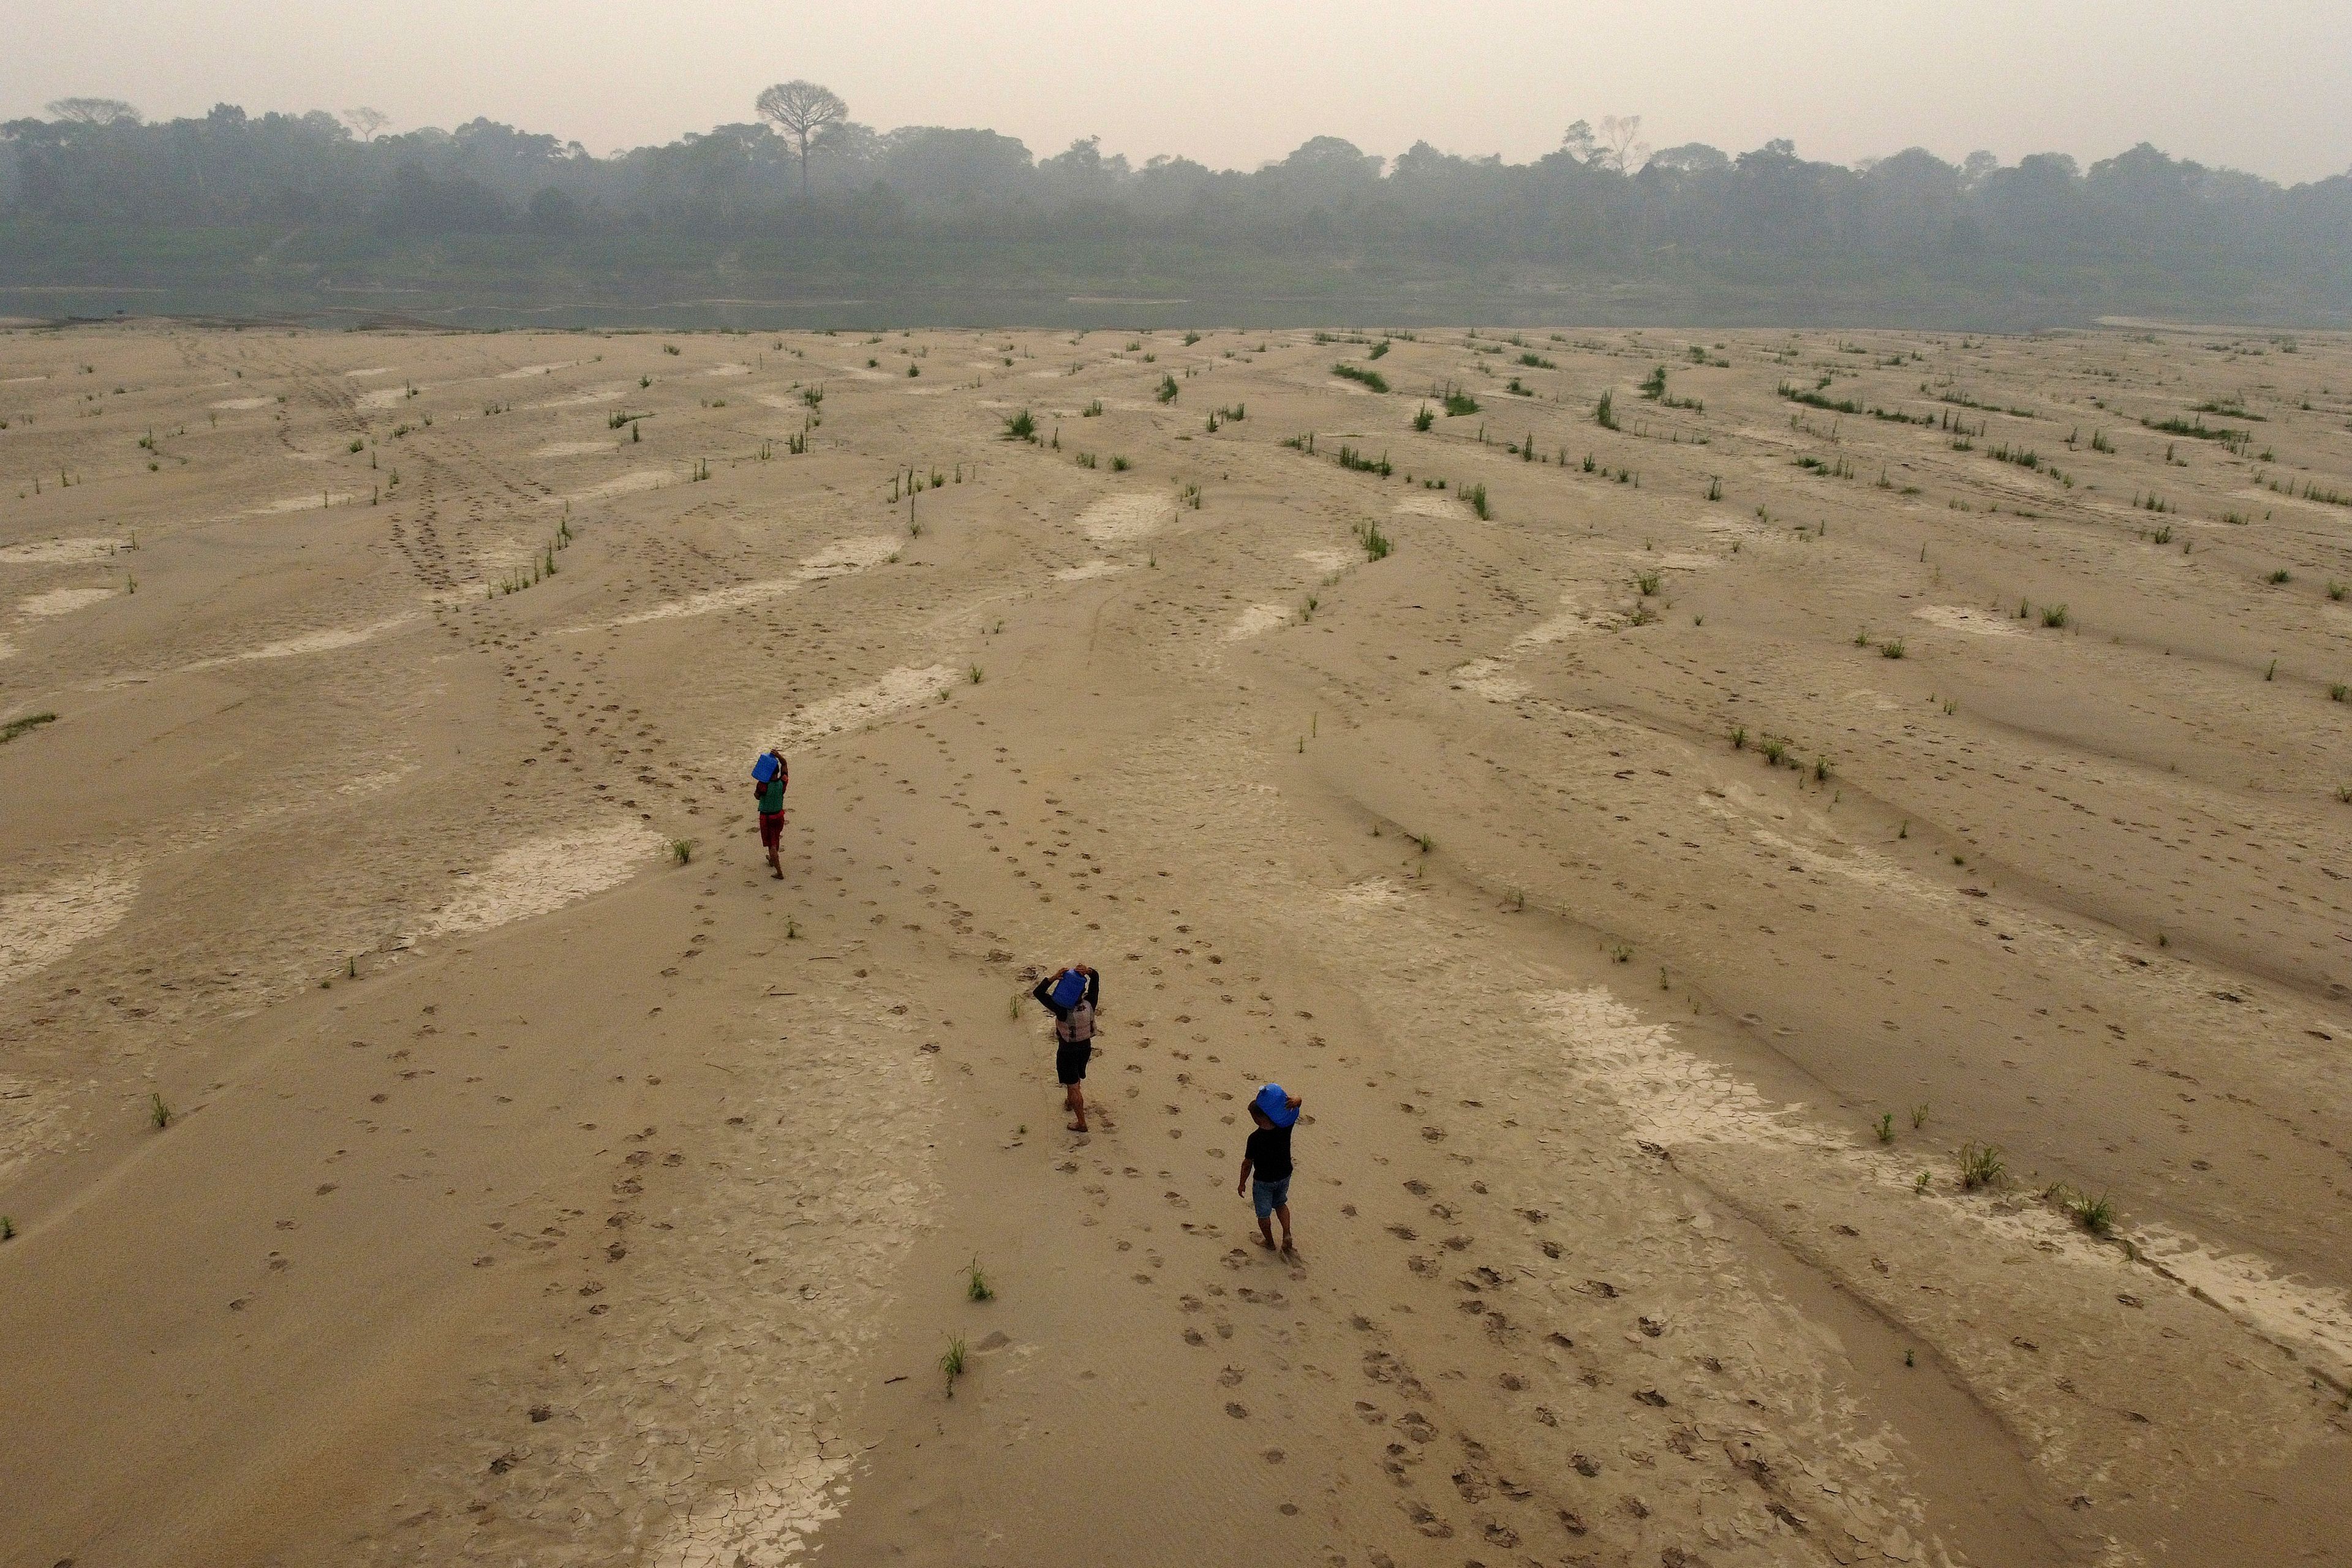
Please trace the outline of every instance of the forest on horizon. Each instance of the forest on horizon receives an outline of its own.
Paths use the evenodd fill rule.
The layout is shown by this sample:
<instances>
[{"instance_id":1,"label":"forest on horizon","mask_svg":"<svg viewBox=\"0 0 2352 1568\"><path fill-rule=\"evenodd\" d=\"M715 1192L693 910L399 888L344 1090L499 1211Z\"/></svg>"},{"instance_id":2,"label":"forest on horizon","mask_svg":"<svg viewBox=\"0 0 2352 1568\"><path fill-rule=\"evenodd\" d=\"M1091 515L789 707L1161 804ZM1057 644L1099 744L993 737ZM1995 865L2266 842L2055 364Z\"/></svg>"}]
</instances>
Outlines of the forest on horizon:
<instances>
[{"instance_id":1,"label":"forest on horizon","mask_svg":"<svg viewBox=\"0 0 2352 1568\"><path fill-rule=\"evenodd\" d=\"M2314 328L2352 326L2352 174L2291 186L2137 145L2084 167L2064 153L1948 162L1916 147L1850 166L1805 159L1785 140L1734 154L1697 142L1651 152L1633 119L1571 125L1554 152L1519 163L1416 145L1391 159L1324 136L1253 171L1216 170L1178 155L1136 163L1087 138L1048 157L991 130L859 125L824 89L795 82L770 89L754 119L609 155L488 120L387 134L376 111L253 114L224 103L205 115L151 123L112 100L60 100L49 116L0 123L0 314L44 319L165 313L489 325L1249 324L1440 321L1895 325L2020 330L2126 315Z\"/></svg>"}]
</instances>

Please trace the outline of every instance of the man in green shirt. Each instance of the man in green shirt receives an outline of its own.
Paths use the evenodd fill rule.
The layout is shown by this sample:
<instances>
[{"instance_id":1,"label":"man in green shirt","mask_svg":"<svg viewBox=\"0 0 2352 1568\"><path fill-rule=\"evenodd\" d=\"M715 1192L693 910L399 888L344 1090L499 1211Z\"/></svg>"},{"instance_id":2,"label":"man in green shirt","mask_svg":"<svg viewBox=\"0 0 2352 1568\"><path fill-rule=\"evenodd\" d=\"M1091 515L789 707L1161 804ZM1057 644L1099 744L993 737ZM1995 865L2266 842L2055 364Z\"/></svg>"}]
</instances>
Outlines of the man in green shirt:
<instances>
[{"instance_id":1,"label":"man in green shirt","mask_svg":"<svg viewBox=\"0 0 2352 1568\"><path fill-rule=\"evenodd\" d=\"M785 822L784 799L789 782L789 768L780 751L772 751L763 754L753 766L754 788L758 802L760 835L773 879L783 879L780 862L781 836Z\"/></svg>"}]
</instances>

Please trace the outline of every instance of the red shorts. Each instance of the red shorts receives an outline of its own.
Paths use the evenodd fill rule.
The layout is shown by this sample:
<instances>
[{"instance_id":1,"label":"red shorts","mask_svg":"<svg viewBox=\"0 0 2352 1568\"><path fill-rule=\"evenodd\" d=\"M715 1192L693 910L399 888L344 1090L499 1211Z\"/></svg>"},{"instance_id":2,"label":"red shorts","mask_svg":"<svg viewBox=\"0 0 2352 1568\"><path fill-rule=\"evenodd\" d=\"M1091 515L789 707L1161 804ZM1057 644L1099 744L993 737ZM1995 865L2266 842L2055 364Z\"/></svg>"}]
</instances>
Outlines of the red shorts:
<instances>
[{"instance_id":1,"label":"red shorts","mask_svg":"<svg viewBox=\"0 0 2352 1568\"><path fill-rule=\"evenodd\" d=\"M785 822L785 814L782 812L760 815L760 833L763 847L772 850L780 847L781 837Z\"/></svg>"}]
</instances>

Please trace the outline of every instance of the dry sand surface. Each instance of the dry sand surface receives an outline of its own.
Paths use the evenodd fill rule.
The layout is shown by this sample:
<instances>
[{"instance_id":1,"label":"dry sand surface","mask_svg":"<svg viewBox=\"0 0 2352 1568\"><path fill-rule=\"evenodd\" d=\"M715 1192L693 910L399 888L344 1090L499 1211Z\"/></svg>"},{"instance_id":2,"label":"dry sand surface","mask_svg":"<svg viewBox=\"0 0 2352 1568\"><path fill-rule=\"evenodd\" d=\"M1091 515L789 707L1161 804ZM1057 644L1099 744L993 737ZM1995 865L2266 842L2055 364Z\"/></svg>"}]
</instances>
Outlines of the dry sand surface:
<instances>
[{"instance_id":1,"label":"dry sand surface","mask_svg":"<svg viewBox=\"0 0 2352 1568\"><path fill-rule=\"evenodd\" d=\"M1407 1564L2345 1563L2352 1466L2352 341L2137 329L2021 340L1890 333L447 335L128 326L0 334L0 720L55 714L0 744L0 1560L14 1564ZM1295 1258L1264 1252L1234 1184L1251 1091L1270 1079L1301 1094ZM1105 975L1091 1132L1066 1132L1034 976L1078 959ZM761 864L747 768L768 742L793 763L782 882ZM1967 1145L1999 1147L1999 1179L1963 1185ZM1412 423L1451 384L1481 407Z\"/></svg>"}]
</instances>

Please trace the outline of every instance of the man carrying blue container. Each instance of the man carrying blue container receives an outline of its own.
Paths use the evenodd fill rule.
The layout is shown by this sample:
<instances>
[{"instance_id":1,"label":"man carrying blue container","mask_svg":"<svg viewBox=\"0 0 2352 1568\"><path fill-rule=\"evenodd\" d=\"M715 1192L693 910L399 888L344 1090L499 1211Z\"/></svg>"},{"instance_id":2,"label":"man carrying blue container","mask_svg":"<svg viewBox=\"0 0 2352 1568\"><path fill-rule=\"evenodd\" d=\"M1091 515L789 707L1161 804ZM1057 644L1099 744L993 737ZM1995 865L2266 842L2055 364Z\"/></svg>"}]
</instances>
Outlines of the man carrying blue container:
<instances>
[{"instance_id":1,"label":"man carrying blue container","mask_svg":"<svg viewBox=\"0 0 2352 1568\"><path fill-rule=\"evenodd\" d=\"M789 767L781 752L772 750L759 756L751 769L758 801L759 828L763 848L774 879L783 879L780 862L781 835L785 823L784 798L789 784Z\"/></svg>"},{"instance_id":2,"label":"man carrying blue container","mask_svg":"<svg viewBox=\"0 0 2352 1568\"><path fill-rule=\"evenodd\" d=\"M1087 965L1076 964L1062 968L1040 981L1032 994L1055 1016L1057 1079L1066 1089L1066 1107L1073 1116L1068 1130L1082 1133L1088 1131L1082 1084L1092 1053L1100 990L1098 972Z\"/></svg>"}]
</instances>

